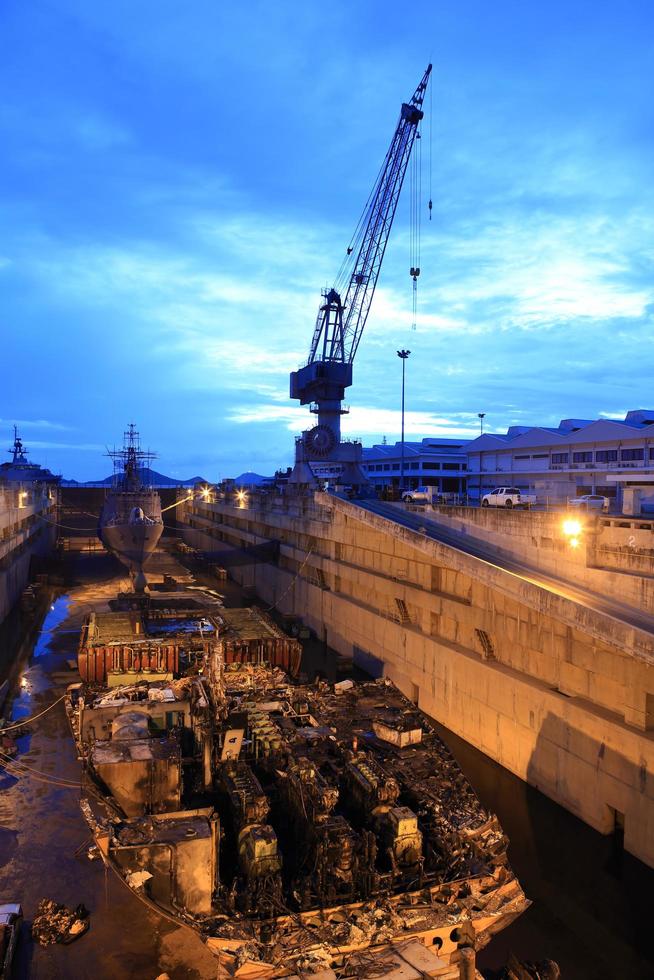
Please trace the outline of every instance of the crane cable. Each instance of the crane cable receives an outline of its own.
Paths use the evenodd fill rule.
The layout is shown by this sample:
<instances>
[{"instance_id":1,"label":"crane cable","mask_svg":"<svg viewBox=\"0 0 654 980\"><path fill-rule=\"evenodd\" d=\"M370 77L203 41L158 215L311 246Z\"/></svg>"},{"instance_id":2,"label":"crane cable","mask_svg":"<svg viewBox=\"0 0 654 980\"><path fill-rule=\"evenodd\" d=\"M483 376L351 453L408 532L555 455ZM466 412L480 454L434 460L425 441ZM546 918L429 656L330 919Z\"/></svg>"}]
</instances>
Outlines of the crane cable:
<instances>
[{"instance_id":1,"label":"crane cable","mask_svg":"<svg viewBox=\"0 0 654 980\"><path fill-rule=\"evenodd\" d=\"M354 273L354 267L370 216L371 207L374 198L377 194L382 175L387 165L388 157L387 153L380 166L374 182L348 245L343 259L334 282L334 287L340 295L345 293Z\"/></svg>"},{"instance_id":2,"label":"crane cable","mask_svg":"<svg viewBox=\"0 0 654 980\"><path fill-rule=\"evenodd\" d=\"M52 520L40 514L33 514L35 518L57 527L68 530L97 533L97 526L89 528L69 526L57 521ZM195 495L189 495L162 509L161 514L165 513L171 509L195 499ZM88 512L82 511L81 513L87 514Z\"/></svg>"},{"instance_id":3,"label":"crane cable","mask_svg":"<svg viewBox=\"0 0 654 980\"><path fill-rule=\"evenodd\" d=\"M410 174L410 273L413 282L412 301L412 319L411 328L414 332L417 328L417 282L420 274L421 254L422 181L423 170L422 161L422 149L421 124L419 124L416 136L418 143L417 152L412 155ZM433 201L432 196L433 127L433 86L429 85L429 136L428 165L429 199L428 203L429 221L432 220Z\"/></svg>"},{"instance_id":4,"label":"crane cable","mask_svg":"<svg viewBox=\"0 0 654 980\"><path fill-rule=\"evenodd\" d=\"M15 723L0 728L0 734L4 734L7 732L18 729L33 722L44 715L67 697L67 694L64 694L44 709L35 715L26 717Z\"/></svg>"},{"instance_id":5,"label":"crane cable","mask_svg":"<svg viewBox=\"0 0 654 980\"><path fill-rule=\"evenodd\" d=\"M265 610L266 612L270 612L278 606L278 605L292 589L308 561L313 552L313 548L310 548L307 552L303 561L297 570L295 575L287 588L272 605Z\"/></svg>"},{"instance_id":6,"label":"crane cable","mask_svg":"<svg viewBox=\"0 0 654 980\"><path fill-rule=\"evenodd\" d=\"M433 86L430 86L429 128L429 202L428 202L429 218L430 222L432 219L432 210L433 206L432 195L432 158L433 136Z\"/></svg>"},{"instance_id":7,"label":"crane cable","mask_svg":"<svg viewBox=\"0 0 654 980\"><path fill-rule=\"evenodd\" d=\"M420 272L421 232L421 202L422 180L422 142L419 124L416 134L417 147L410 160L410 275L413 281L412 300L412 315L411 330L416 331L417 315L417 283Z\"/></svg>"},{"instance_id":8,"label":"crane cable","mask_svg":"<svg viewBox=\"0 0 654 980\"><path fill-rule=\"evenodd\" d=\"M39 782L42 782L59 788L74 789L79 790L83 784L78 780L72 780L64 777L60 777L32 767L17 760L5 753L0 751L0 765L8 772L15 777L24 776L29 776Z\"/></svg>"}]
</instances>

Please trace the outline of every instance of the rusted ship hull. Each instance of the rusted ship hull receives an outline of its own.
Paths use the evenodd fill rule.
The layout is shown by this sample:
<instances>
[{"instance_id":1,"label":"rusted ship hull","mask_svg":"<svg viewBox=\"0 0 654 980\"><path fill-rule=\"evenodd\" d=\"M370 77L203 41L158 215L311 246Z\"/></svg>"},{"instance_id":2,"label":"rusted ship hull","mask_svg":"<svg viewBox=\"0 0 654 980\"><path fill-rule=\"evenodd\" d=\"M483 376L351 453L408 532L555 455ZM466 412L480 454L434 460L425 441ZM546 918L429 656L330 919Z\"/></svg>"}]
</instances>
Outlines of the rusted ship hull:
<instances>
[{"instance_id":1,"label":"rusted ship hull","mask_svg":"<svg viewBox=\"0 0 654 980\"><path fill-rule=\"evenodd\" d=\"M147 525L115 524L101 527L99 536L105 547L113 554L132 572L136 574L143 572L145 564L156 549L163 530L163 523Z\"/></svg>"},{"instance_id":2,"label":"rusted ship hull","mask_svg":"<svg viewBox=\"0 0 654 980\"><path fill-rule=\"evenodd\" d=\"M156 548L163 530L160 496L156 491L147 489L133 490L116 489L110 492L105 500L100 517L99 536L106 548L112 553L135 574L142 573L145 564Z\"/></svg>"}]
</instances>

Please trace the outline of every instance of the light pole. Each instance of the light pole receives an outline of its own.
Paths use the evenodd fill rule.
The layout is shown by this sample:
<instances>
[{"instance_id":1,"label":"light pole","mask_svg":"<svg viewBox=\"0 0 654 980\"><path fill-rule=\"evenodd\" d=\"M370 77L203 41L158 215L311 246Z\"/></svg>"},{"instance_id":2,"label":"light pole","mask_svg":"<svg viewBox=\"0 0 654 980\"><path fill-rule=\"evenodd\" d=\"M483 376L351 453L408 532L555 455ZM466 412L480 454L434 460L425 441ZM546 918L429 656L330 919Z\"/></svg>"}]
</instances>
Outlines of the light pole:
<instances>
[{"instance_id":1,"label":"light pole","mask_svg":"<svg viewBox=\"0 0 654 980\"><path fill-rule=\"evenodd\" d=\"M405 404L405 364L411 351L403 349L396 352L402 361L402 388L401 411L401 458L400 481L400 488L401 494L404 490L404 472L405 450L405 442L404 438L405 428L404 424Z\"/></svg>"},{"instance_id":2,"label":"light pole","mask_svg":"<svg viewBox=\"0 0 654 980\"><path fill-rule=\"evenodd\" d=\"M479 503L481 506L482 490L482 482L481 467L482 453L480 449L479 458ZM480 436L483 435L483 421L486 413L478 412L478 417L480 421Z\"/></svg>"}]
</instances>

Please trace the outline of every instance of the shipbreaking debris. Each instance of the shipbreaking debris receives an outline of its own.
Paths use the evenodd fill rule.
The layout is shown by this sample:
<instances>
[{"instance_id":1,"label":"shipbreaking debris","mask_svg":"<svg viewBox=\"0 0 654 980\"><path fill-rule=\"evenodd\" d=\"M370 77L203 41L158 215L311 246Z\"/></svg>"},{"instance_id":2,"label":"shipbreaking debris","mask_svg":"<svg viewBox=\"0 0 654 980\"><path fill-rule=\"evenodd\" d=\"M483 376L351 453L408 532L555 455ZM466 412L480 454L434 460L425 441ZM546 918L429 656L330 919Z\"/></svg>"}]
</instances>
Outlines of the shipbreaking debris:
<instances>
[{"instance_id":1,"label":"shipbreaking debris","mask_svg":"<svg viewBox=\"0 0 654 980\"><path fill-rule=\"evenodd\" d=\"M232 976L278 977L325 970L344 977L373 975L369 959L415 939L440 961L438 976L457 976L462 947L478 950L530 905L507 861L507 840L495 816L485 811L450 752L422 714L389 681L301 684L290 681L281 664L296 666L290 639L258 612L207 607L196 589L191 596L176 591L172 608L145 598L139 608L91 618L79 652L82 676L95 682L70 685L67 710L90 789L81 806L103 860L150 906L196 929ZM165 670L143 668L148 659L124 661L125 647L153 641L155 630L163 644L176 644L176 654ZM88 667L94 649L102 649L101 666Z\"/></svg>"},{"instance_id":2,"label":"shipbreaking debris","mask_svg":"<svg viewBox=\"0 0 654 980\"><path fill-rule=\"evenodd\" d=\"M256 608L225 608L219 598L208 589L137 596L133 593L112 601L112 611L87 615L81 634L78 653L78 670L84 682L111 685L124 675L143 672L161 679L170 679L181 674L204 672L220 638L221 655L225 663L242 663L276 666L294 677L299 672L302 649L300 642L286 635L265 612Z\"/></svg>"},{"instance_id":3,"label":"shipbreaking debris","mask_svg":"<svg viewBox=\"0 0 654 980\"><path fill-rule=\"evenodd\" d=\"M90 924L90 915L87 909L81 904L73 911L63 905L47 899L43 899L38 906L32 925L32 936L41 946L48 946L56 943L69 944L88 931Z\"/></svg>"},{"instance_id":4,"label":"shipbreaking debris","mask_svg":"<svg viewBox=\"0 0 654 980\"><path fill-rule=\"evenodd\" d=\"M518 959L515 954L510 953L505 967L498 975L497 980L559 980L561 973L557 963L548 959L537 962L523 961Z\"/></svg>"}]
</instances>

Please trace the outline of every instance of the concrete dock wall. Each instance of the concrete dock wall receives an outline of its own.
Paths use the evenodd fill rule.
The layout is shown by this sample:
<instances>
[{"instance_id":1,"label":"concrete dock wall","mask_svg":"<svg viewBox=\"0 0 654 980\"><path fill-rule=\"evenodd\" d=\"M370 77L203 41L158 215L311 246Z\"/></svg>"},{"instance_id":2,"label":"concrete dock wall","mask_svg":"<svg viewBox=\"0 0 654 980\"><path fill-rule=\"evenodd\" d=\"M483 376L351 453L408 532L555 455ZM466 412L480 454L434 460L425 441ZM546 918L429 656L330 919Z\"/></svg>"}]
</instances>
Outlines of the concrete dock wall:
<instances>
[{"instance_id":1,"label":"concrete dock wall","mask_svg":"<svg viewBox=\"0 0 654 980\"><path fill-rule=\"evenodd\" d=\"M180 515L187 543L222 555L220 561L240 584L253 587L262 598L286 613L298 615L325 641L372 672L390 677L429 714L511 771L538 788L605 834L624 818L626 849L654 867L654 636L339 499L320 494L310 499L251 499L249 507L195 502ZM273 563L259 559L262 543L279 542L278 557Z\"/></svg>"},{"instance_id":2,"label":"concrete dock wall","mask_svg":"<svg viewBox=\"0 0 654 980\"><path fill-rule=\"evenodd\" d=\"M35 557L46 557L55 547L56 535L57 492L48 488L8 484L0 488L0 623L2 623L29 581L31 560Z\"/></svg>"},{"instance_id":3,"label":"concrete dock wall","mask_svg":"<svg viewBox=\"0 0 654 980\"><path fill-rule=\"evenodd\" d=\"M499 555L524 560L545 571L587 587L601 594L612 596L639 609L654 612L654 521L644 518L607 516L590 513L529 511L513 509L427 506L413 509L422 513L426 519L478 541L492 545ZM582 524L579 546L575 549L571 548L562 530L563 521L576 519Z\"/></svg>"}]
</instances>

